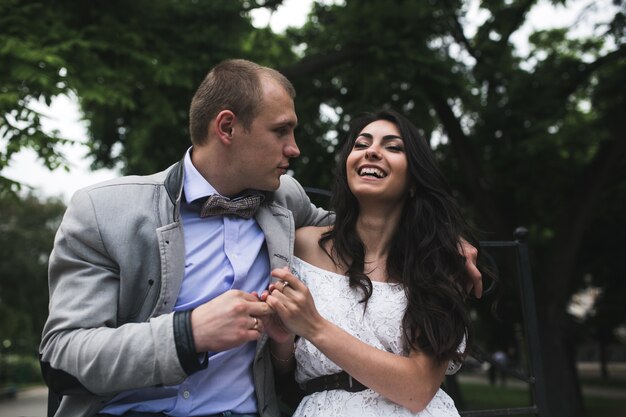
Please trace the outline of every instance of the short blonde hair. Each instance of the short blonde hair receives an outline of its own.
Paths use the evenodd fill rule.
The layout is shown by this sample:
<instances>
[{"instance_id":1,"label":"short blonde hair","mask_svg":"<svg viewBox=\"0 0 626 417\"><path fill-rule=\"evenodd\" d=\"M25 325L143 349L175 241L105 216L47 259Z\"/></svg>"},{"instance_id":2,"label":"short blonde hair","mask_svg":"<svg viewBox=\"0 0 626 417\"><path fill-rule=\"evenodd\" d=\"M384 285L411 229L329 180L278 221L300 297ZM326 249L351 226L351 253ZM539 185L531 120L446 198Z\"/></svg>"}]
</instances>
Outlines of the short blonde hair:
<instances>
[{"instance_id":1,"label":"short blonde hair","mask_svg":"<svg viewBox=\"0 0 626 417\"><path fill-rule=\"evenodd\" d=\"M223 110L230 110L240 119L245 129L250 129L253 119L258 115L263 98L261 77L267 77L281 85L293 100L297 92L290 81L281 73L271 68L262 66L250 61L239 59L232 59L221 62L210 71L198 88L191 102L189 114L189 128L192 144L197 145L206 142L209 123Z\"/></svg>"}]
</instances>

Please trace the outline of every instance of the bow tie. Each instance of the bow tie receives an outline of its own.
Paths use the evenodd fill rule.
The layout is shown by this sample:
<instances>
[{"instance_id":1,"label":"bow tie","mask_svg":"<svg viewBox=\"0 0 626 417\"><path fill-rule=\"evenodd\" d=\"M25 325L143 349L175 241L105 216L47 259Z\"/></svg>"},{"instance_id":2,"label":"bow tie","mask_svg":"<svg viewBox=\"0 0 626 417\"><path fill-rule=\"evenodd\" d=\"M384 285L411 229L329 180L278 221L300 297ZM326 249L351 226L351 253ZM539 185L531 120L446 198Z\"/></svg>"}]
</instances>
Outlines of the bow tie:
<instances>
[{"instance_id":1,"label":"bow tie","mask_svg":"<svg viewBox=\"0 0 626 417\"><path fill-rule=\"evenodd\" d=\"M235 215L249 220L254 214L263 200L263 196L259 194L249 195L231 200L228 199L219 195L214 194L209 196L202 206L200 212L200 217L204 217L224 215Z\"/></svg>"}]
</instances>

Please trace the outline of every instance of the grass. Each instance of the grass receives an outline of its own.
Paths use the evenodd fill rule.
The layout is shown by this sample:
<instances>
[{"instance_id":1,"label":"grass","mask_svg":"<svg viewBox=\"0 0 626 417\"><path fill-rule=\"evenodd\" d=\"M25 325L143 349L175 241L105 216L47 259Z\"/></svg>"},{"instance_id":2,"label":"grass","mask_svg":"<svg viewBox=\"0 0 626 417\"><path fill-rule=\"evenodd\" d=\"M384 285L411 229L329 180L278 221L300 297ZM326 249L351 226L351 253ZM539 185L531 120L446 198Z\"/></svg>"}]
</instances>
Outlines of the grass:
<instances>
[{"instance_id":1,"label":"grass","mask_svg":"<svg viewBox=\"0 0 626 417\"><path fill-rule=\"evenodd\" d=\"M530 401L529 396L527 391L515 388L510 388L499 386L494 386L481 384L465 383L461 383L461 389L465 403L463 410L491 409L500 408L521 407L530 406Z\"/></svg>"},{"instance_id":2,"label":"grass","mask_svg":"<svg viewBox=\"0 0 626 417\"><path fill-rule=\"evenodd\" d=\"M613 378L609 377L608 379L604 380L599 378L587 377L581 377L580 382L582 386L597 387L617 388L626 389L626 379L618 378Z\"/></svg>"},{"instance_id":3,"label":"grass","mask_svg":"<svg viewBox=\"0 0 626 417\"><path fill-rule=\"evenodd\" d=\"M623 417L626 406L626 398L622 399L592 397L585 397L584 399L588 417Z\"/></svg>"},{"instance_id":4,"label":"grass","mask_svg":"<svg viewBox=\"0 0 626 417\"><path fill-rule=\"evenodd\" d=\"M460 383L466 405L460 409L464 411L473 410L524 407L531 405L529 394L525 389L486 385L467 382ZM587 417L623 417L626 406L626 398L608 398L592 396L585 396L584 399Z\"/></svg>"}]
</instances>

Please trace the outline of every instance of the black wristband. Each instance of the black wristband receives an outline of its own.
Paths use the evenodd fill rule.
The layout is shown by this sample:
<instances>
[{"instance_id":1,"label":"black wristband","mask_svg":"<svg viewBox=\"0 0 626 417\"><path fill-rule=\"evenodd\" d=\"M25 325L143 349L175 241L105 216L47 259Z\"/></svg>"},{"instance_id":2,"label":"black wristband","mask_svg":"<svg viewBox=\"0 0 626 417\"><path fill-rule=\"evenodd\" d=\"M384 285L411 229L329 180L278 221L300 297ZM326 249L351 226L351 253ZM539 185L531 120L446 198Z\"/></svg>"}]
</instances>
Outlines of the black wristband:
<instances>
[{"instance_id":1,"label":"black wristband","mask_svg":"<svg viewBox=\"0 0 626 417\"><path fill-rule=\"evenodd\" d=\"M200 361L195 349L191 324L191 310L185 311L177 311L174 313L173 324L174 337L177 354L181 366L188 376L198 371L208 367L208 360Z\"/></svg>"}]
</instances>

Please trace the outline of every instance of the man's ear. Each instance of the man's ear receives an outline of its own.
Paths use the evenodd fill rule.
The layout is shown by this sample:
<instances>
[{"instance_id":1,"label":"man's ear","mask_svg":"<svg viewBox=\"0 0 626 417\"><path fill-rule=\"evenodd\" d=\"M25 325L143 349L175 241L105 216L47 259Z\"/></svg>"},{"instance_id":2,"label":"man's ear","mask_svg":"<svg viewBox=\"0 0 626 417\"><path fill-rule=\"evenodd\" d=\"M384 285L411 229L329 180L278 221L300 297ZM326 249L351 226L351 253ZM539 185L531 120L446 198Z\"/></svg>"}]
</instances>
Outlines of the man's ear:
<instances>
[{"instance_id":1,"label":"man's ear","mask_svg":"<svg viewBox=\"0 0 626 417\"><path fill-rule=\"evenodd\" d=\"M230 145L232 138L236 120L236 115L232 111L228 110L221 110L216 117L214 123L215 131L217 136L222 143L226 145Z\"/></svg>"}]
</instances>

